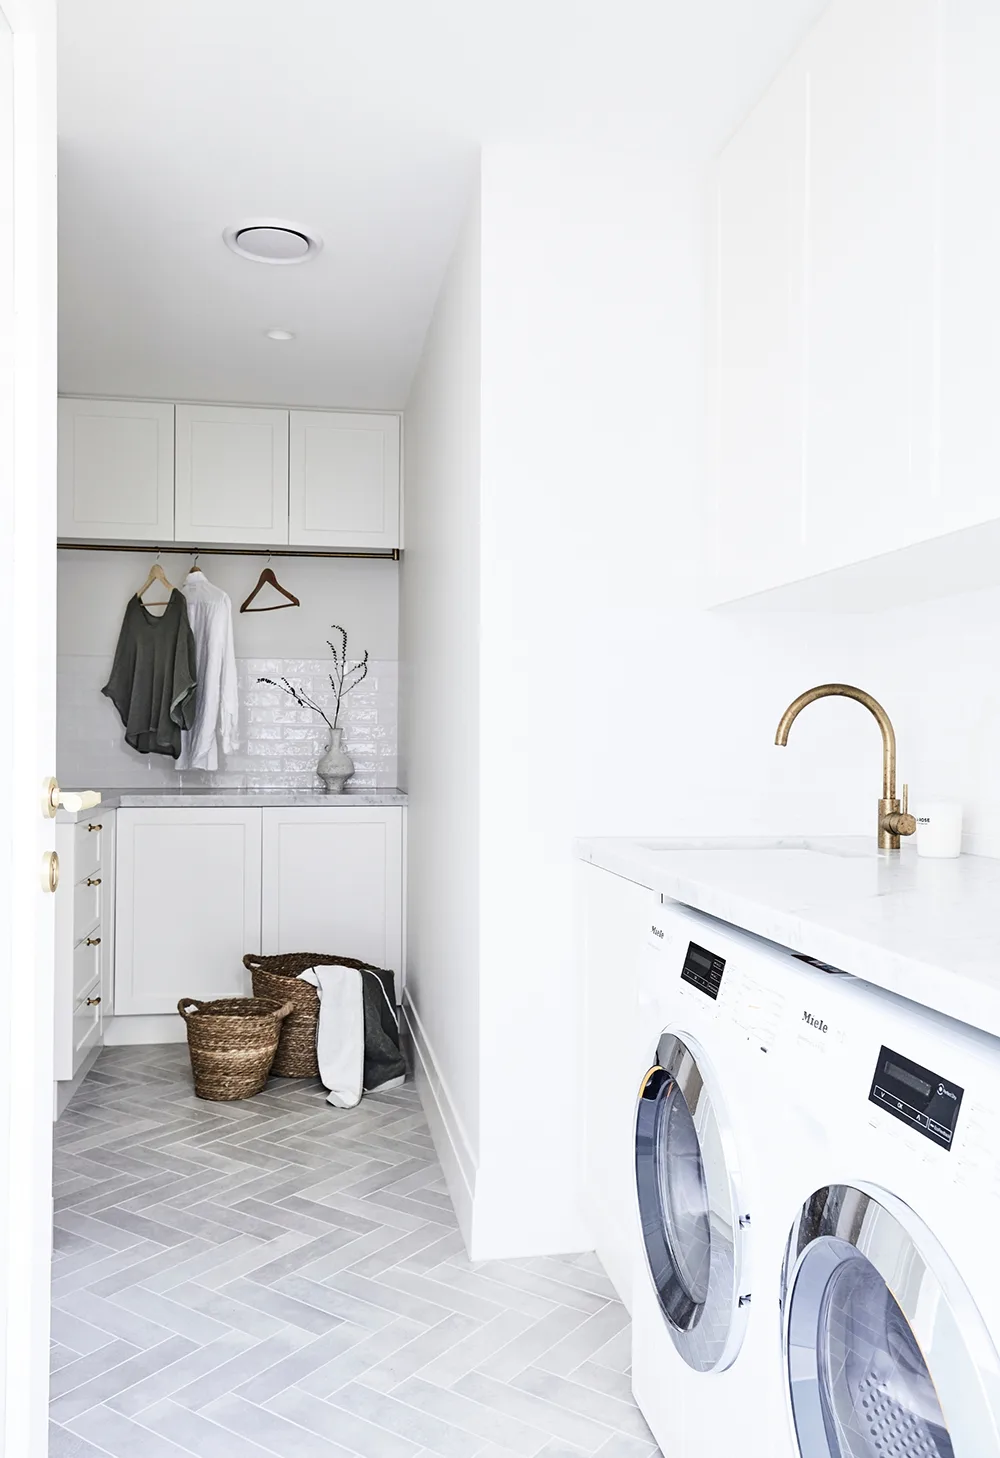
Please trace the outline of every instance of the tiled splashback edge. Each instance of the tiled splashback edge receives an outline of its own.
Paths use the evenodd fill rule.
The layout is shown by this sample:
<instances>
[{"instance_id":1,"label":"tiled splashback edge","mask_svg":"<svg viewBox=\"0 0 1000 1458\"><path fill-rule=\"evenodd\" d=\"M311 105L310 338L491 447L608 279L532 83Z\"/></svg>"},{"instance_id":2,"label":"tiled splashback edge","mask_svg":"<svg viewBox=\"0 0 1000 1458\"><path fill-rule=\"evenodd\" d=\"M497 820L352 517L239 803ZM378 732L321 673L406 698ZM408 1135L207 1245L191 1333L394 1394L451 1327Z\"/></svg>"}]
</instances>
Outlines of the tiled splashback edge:
<instances>
[{"instance_id":1,"label":"tiled splashback edge","mask_svg":"<svg viewBox=\"0 0 1000 1458\"><path fill-rule=\"evenodd\" d=\"M264 787L313 789L319 785L314 768L326 745L329 731L321 719L278 690L258 683L258 678L287 678L326 708L330 701L329 660L237 658L240 708L239 742L236 753L221 759L216 772L178 771L167 756L137 754L124 743L122 726L111 703L100 692L111 671L111 657L75 655L58 656L58 777L66 787L207 786L222 788ZM341 718L348 750L355 762L354 787L392 787L397 781L398 664L394 661L371 661L367 679L342 703Z\"/></svg>"}]
</instances>

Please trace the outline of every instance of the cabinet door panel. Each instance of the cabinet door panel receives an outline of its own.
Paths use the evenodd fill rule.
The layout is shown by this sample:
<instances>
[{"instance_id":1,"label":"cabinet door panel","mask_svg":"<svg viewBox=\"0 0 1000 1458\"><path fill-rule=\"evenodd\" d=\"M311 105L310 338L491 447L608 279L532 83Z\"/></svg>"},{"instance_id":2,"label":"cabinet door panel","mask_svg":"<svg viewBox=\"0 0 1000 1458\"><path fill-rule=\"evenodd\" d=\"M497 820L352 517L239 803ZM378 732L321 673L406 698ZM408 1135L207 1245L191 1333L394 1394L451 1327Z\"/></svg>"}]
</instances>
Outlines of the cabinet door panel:
<instances>
[{"instance_id":1,"label":"cabinet door panel","mask_svg":"<svg viewBox=\"0 0 1000 1458\"><path fill-rule=\"evenodd\" d=\"M804 268L807 88L804 67L792 63L777 79L720 157L717 182L717 292L715 356L717 429L715 519L711 527L717 567L717 597L724 600L795 575L800 554L803 468Z\"/></svg>"},{"instance_id":2,"label":"cabinet door panel","mask_svg":"<svg viewBox=\"0 0 1000 1458\"><path fill-rule=\"evenodd\" d=\"M115 1015L173 1013L181 996L203 999L247 995L250 981L241 961L245 952L260 950L260 810L168 809L164 810L121 810L117 818Z\"/></svg>"},{"instance_id":3,"label":"cabinet door panel","mask_svg":"<svg viewBox=\"0 0 1000 1458\"><path fill-rule=\"evenodd\" d=\"M289 479L290 541L293 545L320 545L383 549L399 545L400 418L358 413L292 411L290 417L290 475Z\"/></svg>"},{"instance_id":4,"label":"cabinet door panel","mask_svg":"<svg viewBox=\"0 0 1000 1458\"><path fill-rule=\"evenodd\" d=\"M809 184L807 250L807 310L805 570L820 571L894 549L903 544L905 518L927 489L933 415L933 200L936 32L933 0L837 0L811 35L805 51L809 75Z\"/></svg>"},{"instance_id":5,"label":"cabinet door panel","mask_svg":"<svg viewBox=\"0 0 1000 1458\"><path fill-rule=\"evenodd\" d=\"M66 398L59 400L58 481L58 532L61 537L85 539L118 539L154 543L171 541L174 534L174 406L170 404Z\"/></svg>"},{"instance_id":6,"label":"cabinet door panel","mask_svg":"<svg viewBox=\"0 0 1000 1458\"><path fill-rule=\"evenodd\" d=\"M312 951L353 957L396 972L398 993L401 967L401 902L402 813L398 808L349 808L337 809L270 809L263 811L263 901L262 940L264 953Z\"/></svg>"},{"instance_id":7,"label":"cabinet door panel","mask_svg":"<svg viewBox=\"0 0 1000 1458\"><path fill-rule=\"evenodd\" d=\"M942 44L941 179L937 222L940 240L938 279L940 306L940 450L925 507L909 521L911 537L933 536L1000 516L1000 311L1000 192L996 185L996 160L1000 150L1000 88L996 85L1000 51L1000 8L975 0L947 0Z\"/></svg>"},{"instance_id":8,"label":"cabinet door panel","mask_svg":"<svg viewBox=\"0 0 1000 1458\"><path fill-rule=\"evenodd\" d=\"M177 410L177 490L176 537L178 541L262 544L285 544L288 540L288 411L235 407L178 405Z\"/></svg>"}]
</instances>

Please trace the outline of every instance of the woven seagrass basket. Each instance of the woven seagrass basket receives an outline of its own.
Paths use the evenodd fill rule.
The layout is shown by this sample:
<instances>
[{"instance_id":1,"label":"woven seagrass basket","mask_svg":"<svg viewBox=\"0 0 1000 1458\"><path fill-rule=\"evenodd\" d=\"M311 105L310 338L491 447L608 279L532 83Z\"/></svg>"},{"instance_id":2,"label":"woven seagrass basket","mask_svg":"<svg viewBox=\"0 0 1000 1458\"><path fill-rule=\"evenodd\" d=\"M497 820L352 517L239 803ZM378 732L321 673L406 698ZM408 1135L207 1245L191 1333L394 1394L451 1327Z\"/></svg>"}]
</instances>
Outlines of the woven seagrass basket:
<instances>
[{"instance_id":1,"label":"woven seagrass basket","mask_svg":"<svg viewBox=\"0 0 1000 1458\"><path fill-rule=\"evenodd\" d=\"M200 1098L219 1101L249 1098L262 1090L266 1084L277 1049L282 1021L292 1012L293 1002L255 997L224 999L202 1002L193 998L180 999L178 1010L185 1022L196 1095Z\"/></svg>"},{"instance_id":2,"label":"woven seagrass basket","mask_svg":"<svg viewBox=\"0 0 1000 1458\"><path fill-rule=\"evenodd\" d=\"M300 973L312 967L324 965L339 965L362 970L370 965L352 958L316 953L289 953L268 956L248 954L243 957L244 966L252 973L254 996L289 1000L294 1008L282 1025L277 1055L271 1068L271 1075L286 1077L319 1077L316 1044L319 1011L319 999L316 987L298 980Z\"/></svg>"}]
</instances>

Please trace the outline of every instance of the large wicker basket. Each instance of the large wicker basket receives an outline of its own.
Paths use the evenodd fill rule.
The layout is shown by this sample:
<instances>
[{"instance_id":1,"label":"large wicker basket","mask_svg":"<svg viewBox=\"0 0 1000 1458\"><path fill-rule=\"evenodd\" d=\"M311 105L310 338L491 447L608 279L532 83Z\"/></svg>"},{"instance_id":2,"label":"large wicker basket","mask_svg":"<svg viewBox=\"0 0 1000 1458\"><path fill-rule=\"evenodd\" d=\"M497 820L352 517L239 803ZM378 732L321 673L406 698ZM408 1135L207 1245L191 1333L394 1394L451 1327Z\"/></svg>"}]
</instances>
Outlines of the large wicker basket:
<instances>
[{"instance_id":1,"label":"large wicker basket","mask_svg":"<svg viewBox=\"0 0 1000 1458\"><path fill-rule=\"evenodd\" d=\"M271 1075L287 1077L319 1077L316 1046L319 1005L318 992L312 984L298 980L300 972L319 965L341 965L363 971L369 964L351 958L317 953L289 953L269 956L248 953L243 959L245 967L252 973L254 996L290 1000L294 1009L282 1025L278 1051L271 1069Z\"/></svg>"},{"instance_id":2,"label":"large wicker basket","mask_svg":"<svg viewBox=\"0 0 1000 1458\"><path fill-rule=\"evenodd\" d=\"M276 1053L282 1021L292 1012L293 1002L254 997L225 999L204 1002L191 998L181 999L177 1010L185 1021L196 1096L210 1100L236 1100L250 1097L264 1089Z\"/></svg>"}]
</instances>

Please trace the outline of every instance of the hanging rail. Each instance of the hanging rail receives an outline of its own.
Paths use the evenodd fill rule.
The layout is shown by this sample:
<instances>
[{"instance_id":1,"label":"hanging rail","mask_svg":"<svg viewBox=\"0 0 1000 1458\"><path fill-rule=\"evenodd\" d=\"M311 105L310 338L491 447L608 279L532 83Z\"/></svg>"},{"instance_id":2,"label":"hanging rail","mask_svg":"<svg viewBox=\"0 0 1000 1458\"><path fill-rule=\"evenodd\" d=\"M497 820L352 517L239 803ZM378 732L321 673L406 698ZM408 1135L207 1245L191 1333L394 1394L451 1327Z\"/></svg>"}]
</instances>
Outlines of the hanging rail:
<instances>
[{"instance_id":1,"label":"hanging rail","mask_svg":"<svg viewBox=\"0 0 1000 1458\"><path fill-rule=\"evenodd\" d=\"M276 557L328 559L357 559L399 561L400 551L396 548L382 550L349 549L310 550L276 547L242 548L214 546L205 547L170 544L165 547L147 544L72 542L57 541L57 550L127 552L147 554L152 551L182 555L213 555L253 557L271 556Z\"/></svg>"}]
</instances>

